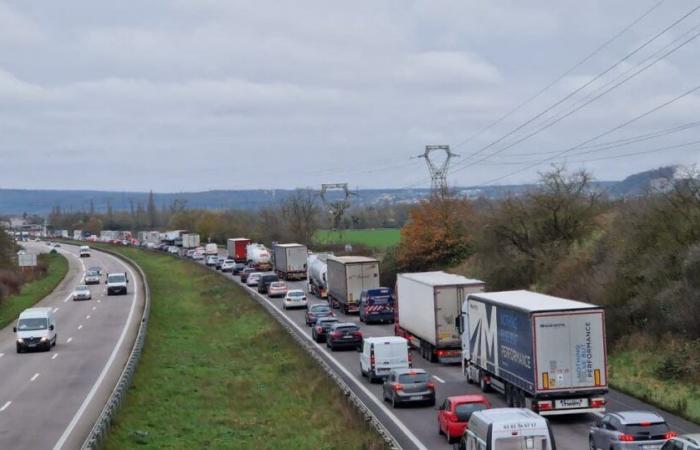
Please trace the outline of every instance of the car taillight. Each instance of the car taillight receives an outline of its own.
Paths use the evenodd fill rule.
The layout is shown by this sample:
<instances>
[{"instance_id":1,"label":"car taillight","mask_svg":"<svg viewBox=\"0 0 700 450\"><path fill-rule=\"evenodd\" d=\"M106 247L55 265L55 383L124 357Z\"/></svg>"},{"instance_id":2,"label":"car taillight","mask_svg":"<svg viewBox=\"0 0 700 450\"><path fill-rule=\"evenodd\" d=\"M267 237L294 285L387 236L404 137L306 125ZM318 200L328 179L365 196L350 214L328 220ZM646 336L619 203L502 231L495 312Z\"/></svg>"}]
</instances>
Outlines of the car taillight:
<instances>
[{"instance_id":1,"label":"car taillight","mask_svg":"<svg viewBox=\"0 0 700 450\"><path fill-rule=\"evenodd\" d=\"M678 436L678 433L676 432L670 431L672 432L667 432L664 437L664 439L671 439Z\"/></svg>"},{"instance_id":2,"label":"car taillight","mask_svg":"<svg viewBox=\"0 0 700 450\"><path fill-rule=\"evenodd\" d=\"M553 409L553 405L552 401L539 401L538 400L537 405L539 411L548 411Z\"/></svg>"},{"instance_id":3,"label":"car taillight","mask_svg":"<svg viewBox=\"0 0 700 450\"><path fill-rule=\"evenodd\" d=\"M335 331L330 335L332 336L336 338L337 338L341 337L341 333L339 331Z\"/></svg>"},{"instance_id":4,"label":"car taillight","mask_svg":"<svg viewBox=\"0 0 700 450\"><path fill-rule=\"evenodd\" d=\"M392 386L392 389L395 391L401 391L403 390L403 386L402 385L397 383Z\"/></svg>"},{"instance_id":5,"label":"car taillight","mask_svg":"<svg viewBox=\"0 0 700 450\"><path fill-rule=\"evenodd\" d=\"M352 334L357 337L361 337L363 336L361 332L359 331L355 332Z\"/></svg>"},{"instance_id":6,"label":"car taillight","mask_svg":"<svg viewBox=\"0 0 700 450\"><path fill-rule=\"evenodd\" d=\"M316 329L317 333L322 333L323 331L323 327L319 326L317 326Z\"/></svg>"},{"instance_id":7,"label":"car taillight","mask_svg":"<svg viewBox=\"0 0 700 450\"><path fill-rule=\"evenodd\" d=\"M632 435L627 434L623 434L618 437L619 442L620 441L625 442L631 442L635 440L635 437Z\"/></svg>"},{"instance_id":8,"label":"car taillight","mask_svg":"<svg viewBox=\"0 0 700 450\"><path fill-rule=\"evenodd\" d=\"M592 398L590 403L592 408L600 408L605 406L606 404L606 399L601 397L602 398Z\"/></svg>"},{"instance_id":9,"label":"car taillight","mask_svg":"<svg viewBox=\"0 0 700 450\"><path fill-rule=\"evenodd\" d=\"M432 381L428 381L426 385L429 390L434 390L435 388L435 386L433 382Z\"/></svg>"},{"instance_id":10,"label":"car taillight","mask_svg":"<svg viewBox=\"0 0 700 450\"><path fill-rule=\"evenodd\" d=\"M370 365L373 366L375 365L375 358L373 354L370 357Z\"/></svg>"}]
</instances>

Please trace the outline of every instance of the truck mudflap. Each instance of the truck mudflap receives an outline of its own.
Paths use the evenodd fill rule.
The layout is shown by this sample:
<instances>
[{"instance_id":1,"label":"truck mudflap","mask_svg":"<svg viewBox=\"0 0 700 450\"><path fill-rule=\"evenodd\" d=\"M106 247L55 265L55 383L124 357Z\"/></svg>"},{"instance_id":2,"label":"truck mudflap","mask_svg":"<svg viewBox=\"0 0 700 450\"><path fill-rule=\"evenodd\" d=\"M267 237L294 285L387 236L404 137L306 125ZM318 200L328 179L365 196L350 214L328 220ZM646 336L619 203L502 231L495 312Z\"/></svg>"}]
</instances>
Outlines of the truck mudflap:
<instances>
[{"instance_id":1,"label":"truck mudflap","mask_svg":"<svg viewBox=\"0 0 700 450\"><path fill-rule=\"evenodd\" d=\"M563 415L570 414L597 413L604 413L606 410L606 399L601 396L596 397L585 397L575 398L553 399L540 400L536 399L532 401L532 410L543 416Z\"/></svg>"}]
</instances>

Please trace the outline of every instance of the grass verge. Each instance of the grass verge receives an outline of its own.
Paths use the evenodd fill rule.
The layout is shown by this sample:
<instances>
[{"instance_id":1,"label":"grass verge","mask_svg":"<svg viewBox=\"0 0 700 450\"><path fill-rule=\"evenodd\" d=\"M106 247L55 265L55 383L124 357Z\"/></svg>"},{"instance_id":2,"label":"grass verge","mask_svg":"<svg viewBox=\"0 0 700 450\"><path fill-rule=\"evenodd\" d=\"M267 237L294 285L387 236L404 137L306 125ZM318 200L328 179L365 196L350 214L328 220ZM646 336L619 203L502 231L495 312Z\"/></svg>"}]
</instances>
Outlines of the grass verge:
<instances>
[{"instance_id":1,"label":"grass verge","mask_svg":"<svg viewBox=\"0 0 700 450\"><path fill-rule=\"evenodd\" d=\"M322 244L359 244L381 249L396 245L400 242L400 229L367 229L365 230L345 230L341 231L321 230L317 231L314 237L315 242Z\"/></svg>"},{"instance_id":2,"label":"grass verge","mask_svg":"<svg viewBox=\"0 0 700 450\"><path fill-rule=\"evenodd\" d=\"M239 287L203 267L168 256L135 249L115 249L128 256L141 266L148 278L152 296L151 312L146 343L134 380L107 440L106 449L142 448L209 449L247 448L266 449L382 449L384 445L347 402L336 386L273 319Z\"/></svg>"},{"instance_id":3,"label":"grass verge","mask_svg":"<svg viewBox=\"0 0 700 450\"><path fill-rule=\"evenodd\" d=\"M9 297L0 304L0 327L4 327L15 320L23 310L30 307L51 293L67 274L69 265L67 259L63 256L59 254L51 254L41 253L38 257L39 262L45 262L47 266L46 274L40 278L34 280L27 283L22 286L20 293Z\"/></svg>"},{"instance_id":4,"label":"grass verge","mask_svg":"<svg viewBox=\"0 0 700 450\"><path fill-rule=\"evenodd\" d=\"M658 349L654 350L644 348L640 349L631 349L617 350L609 354L609 380L610 386L653 405L678 415L696 423L700 423L700 387L698 383L687 380L662 379L655 373L655 369L660 365L666 353Z\"/></svg>"}]
</instances>

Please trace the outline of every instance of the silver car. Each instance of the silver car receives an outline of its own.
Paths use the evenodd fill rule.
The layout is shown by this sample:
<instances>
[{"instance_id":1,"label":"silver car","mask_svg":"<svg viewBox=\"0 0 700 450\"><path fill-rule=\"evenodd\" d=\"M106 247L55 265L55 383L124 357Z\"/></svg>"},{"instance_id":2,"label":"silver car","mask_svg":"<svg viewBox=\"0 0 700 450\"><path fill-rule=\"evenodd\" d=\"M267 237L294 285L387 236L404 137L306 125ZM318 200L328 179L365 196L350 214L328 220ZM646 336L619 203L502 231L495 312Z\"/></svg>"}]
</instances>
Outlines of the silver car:
<instances>
[{"instance_id":1,"label":"silver car","mask_svg":"<svg viewBox=\"0 0 700 450\"><path fill-rule=\"evenodd\" d=\"M91 293L89 287L86 285L80 285L75 288L75 289L73 293L73 299L74 301L83 300L90 300L91 298Z\"/></svg>"},{"instance_id":2,"label":"silver car","mask_svg":"<svg viewBox=\"0 0 700 450\"><path fill-rule=\"evenodd\" d=\"M662 450L700 450L700 434L689 434L687 435L678 436L668 441L662 448Z\"/></svg>"},{"instance_id":3,"label":"silver car","mask_svg":"<svg viewBox=\"0 0 700 450\"><path fill-rule=\"evenodd\" d=\"M100 273L96 271L90 270L89 269L86 273L85 278L85 284L99 284L100 282Z\"/></svg>"},{"instance_id":4,"label":"silver car","mask_svg":"<svg viewBox=\"0 0 700 450\"><path fill-rule=\"evenodd\" d=\"M664 418L653 412L645 411L627 411L621 412L607 413L591 427L589 434L589 444L591 450L660 450L669 439L677 435L670 430Z\"/></svg>"}]
</instances>

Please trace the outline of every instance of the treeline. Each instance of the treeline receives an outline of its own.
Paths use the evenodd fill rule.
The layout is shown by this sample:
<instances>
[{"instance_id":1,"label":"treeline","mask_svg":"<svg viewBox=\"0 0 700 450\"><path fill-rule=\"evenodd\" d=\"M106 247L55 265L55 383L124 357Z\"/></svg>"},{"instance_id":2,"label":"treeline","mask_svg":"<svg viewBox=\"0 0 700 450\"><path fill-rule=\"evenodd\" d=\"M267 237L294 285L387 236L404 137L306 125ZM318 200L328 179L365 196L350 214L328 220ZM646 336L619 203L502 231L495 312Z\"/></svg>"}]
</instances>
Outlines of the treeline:
<instances>
[{"instance_id":1,"label":"treeline","mask_svg":"<svg viewBox=\"0 0 700 450\"><path fill-rule=\"evenodd\" d=\"M0 304L13 294L19 293L23 284L35 278L41 277L47 272L48 264L45 258L39 258L36 266L32 272L22 273L17 265L17 252L20 248L15 244L14 239L0 227Z\"/></svg>"},{"instance_id":2,"label":"treeline","mask_svg":"<svg viewBox=\"0 0 700 450\"><path fill-rule=\"evenodd\" d=\"M681 346L687 354L695 353L686 369L672 368L688 374L700 361L700 217L700 182L697 176L669 181L664 192L652 191L643 196L612 201L591 186L591 176L585 172L568 173L560 168L542 175L538 187L522 195L509 197L501 201L474 201L452 198L434 198L412 209L409 222L402 230L401 245L387 254L383 267L386 272L384 283L391 283L392 272L447 268L486 281L490 290L530 289L605 306L609 342L621 344L639 334L654 337L668 336L685 343Z\"/></svg>"}]
</instances>

